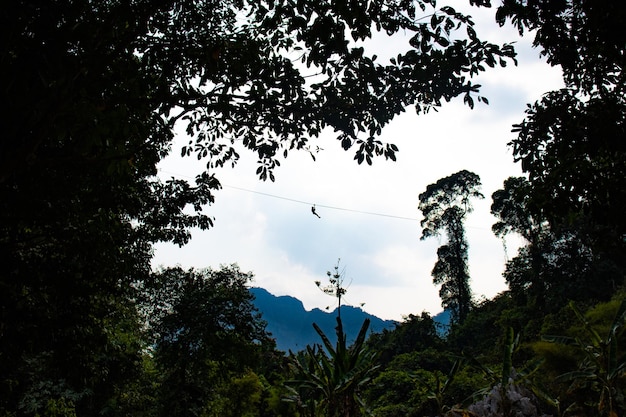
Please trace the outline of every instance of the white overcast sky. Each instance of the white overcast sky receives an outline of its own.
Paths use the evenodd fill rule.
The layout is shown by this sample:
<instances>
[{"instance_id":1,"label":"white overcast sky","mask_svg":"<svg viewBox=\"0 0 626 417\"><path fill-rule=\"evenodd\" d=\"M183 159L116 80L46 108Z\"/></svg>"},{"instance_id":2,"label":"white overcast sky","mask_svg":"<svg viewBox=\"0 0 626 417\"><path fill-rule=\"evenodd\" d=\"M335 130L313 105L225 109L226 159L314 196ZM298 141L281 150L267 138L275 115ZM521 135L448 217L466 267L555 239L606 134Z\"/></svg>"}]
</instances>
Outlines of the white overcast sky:
<instances>
[{"instance_id":1,"label":"white overcast sky","mask_svg":"<svg viewBox=\"0 0 626 417\"><path fill-rule=\"evenodd\" d=\"M357 165L352 151L343 151L331 132L314 143L323 148L315 161L306 153L291 153L276 171L276 182L262 182L256 178L256 155L242 151L240 163L233 169L222 169L216 173L224 188L216 193L216 202L204 211L215 218L215 227L206 231L193 230L192 242L182 248L167 244L156 245L154 266L213 267L233 263L256 276L252 285L264 288L275 295L290 295L302 300L306 309L331 307L335 301L317 288L314 281L326 281L326 271L331 270L340 258L348 291L344 301L355 306L365 303L362 309L381 318L399 320L408 315L425 311L435 314L442 310L440 299L430 273L436 260L436 249L444 242L434 237L420 242L418 196L429 184L464 168L481 176L485 200L474 202L474 211L465 222L469 244L471 286L476 298L492 297L506 288L502 275L506 258L515 255L516 242L510 241L507 252L490 230L495 219L490 215L491 194L501 187L507 177L522 174L507 144L513 137L510 126L523 120L525 105L540 98L543 93L562 86L560 69L548 66L539 59L539 51L531 49L530 38L521 39L512 27L499 28L493 21L493 9L469 9L476 20L478 35L493 42L516 42L519 65L488 70L476 80L483 86L481 93L489 99L489 106L479 103L471 111L460 99L445 104L439 111L417 116L411 107L383 130L381 140L397 144L400 149L397 162L375 159L373 166ZM193 158L180 158L179 148L189 140L181 135L170 156L160 164L161 177L193 178L202 166ZM388 40L378 55L383 58L390 50ZM311 214L311 204L316 204L321 220Z\"/></svg>"}]
</instances>

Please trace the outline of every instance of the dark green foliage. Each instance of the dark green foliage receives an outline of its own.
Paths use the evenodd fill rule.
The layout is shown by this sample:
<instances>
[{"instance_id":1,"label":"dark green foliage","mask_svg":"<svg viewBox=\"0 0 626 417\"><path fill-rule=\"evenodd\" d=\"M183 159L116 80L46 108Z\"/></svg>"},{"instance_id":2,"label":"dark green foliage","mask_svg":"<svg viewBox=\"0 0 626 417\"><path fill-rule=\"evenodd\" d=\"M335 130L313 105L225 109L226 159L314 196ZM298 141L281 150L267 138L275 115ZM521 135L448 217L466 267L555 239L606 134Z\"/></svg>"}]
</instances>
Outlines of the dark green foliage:
<instances>
[{"instance_id":1,"label":"dark green foliage","mask_svg":"<svg viewBox=\"0 0 626 417\"><path fill-rule=\"evenodd\" d=\"M385 366L395 357L402 354L431 349L434 351L432 355L425 354L421 356L423 360L419 367L430 369L428 365L429 361L437 361L441 359L426 359L432 356L437 356L436 351L444 347L444 342L439 333L436 324L428 313L424 312L420 316L410 315L401 322L396 324L393 330L383 330L382 332L371 335L367 342L374 349L379 352L381 365Z\"/></svg>"},{"instance_id":2,"label":"dark green foliage","mask_svg":"<svg viewBox=\"0 0 626 417\"><path fill-rule=\"evenodd\" d=\"M3 79L7 80L6 96L14 98L10 112L5 113L7 139L3 145L2 180L29 165L51 159L41 146L52 140L66 144L70 138L84 153L76 153L77 162L99 156L98 150L108 152L109 160L124 163L143 148L152 148L152 158L158 158L171 137L170 128L181 119L194 138L183 154L196 153L201 159L212 155L209 165L217 167L237 160L237 154L229 140L241 140L246 147L259 155L261 178L269 178L278 156L291 150L307 148L308 136L317 136L326 125L337 131L343 148L357 147L356 160L370 163L375 155L393 157L397 148L374 140L386 123L408 105L416 104L419 112L463 94L470 105L478 88L467 77L497 65L500 59L514 56L511 46L499 47L476 38L472 20L448 6L436 11L428 1L335 5L319 1L302 2L186 1L169 0L156 5L143 1L126 2L106 1L96 4L86 1L36 5L20 2L3 15L2 33L10 46L3 51ZM391 35L401 31L412 37L410 49L401 52L391 63L381 64L352 43L372 36L372 29ZM312 85L305 83L304 76L317 75ZM297 66L289 56L296 56L305 65Z\"/></svg>"},{"instance_id":3,"label":"dark green foliage","mask_svg":"<svg viewBox=\"0 0 626 417\"><path fill-rule=\"evenodd\" d=\"M221 186L210 173L201 173L194 182L155 179L157 163L171 151L174 127L186 129L192 140L179 153L205 160L207 170L236 163L242 148L258 155L258 177L273 180L275 168L293 149L316 153L311 141L326 128L334 129L341 148L355 151L356 162L371 164L377 155L395 161L397 146L380 142L381 129L409 105L422 113L460 95L469 106L484 100L468 77L510 60L514 51L477 39L471 19L446 6L435 10L431 1L366 2L286 1L83 1L15 2L2 10L0 33L6 44L0 52L4 105L0 151L0 370L0 416L294 415L297 404L283 402L284 358L275 352L245 288L250 276L231 266L219 271L185 271L176 267L151 274L152 244L163 241L186 244L190 228L208 229L214 220L203 209ZM535 30L535 43L553 64L564 68L565 89L549 93L527 108L526 119L514 127L513 152L528 179L509 179L495 195L492 212L498 216L495 234L518 233L529 242L507 266L505 275L511 291L473 307L467 277L467 244L462 226L470 197L480 197L478 176L463 170L430 186L419 200L425 216L423 238L445 232L449 240L439 250L432 277L441 285L443 302L453 310L455 323L443 341L429 316L412 317L364 345L367 322L350 349L339 321L335 347L318 327L326 349L312 348L296 358L301 383L297 384L302 415L322 410L328 414L360 415L364 383L375 382L365 397L381 416L436 414L457 404L479 385L476 374L451 359L449 352L475 355L503 384L516 365L501 330L510 327L530 342L544 329L566 344L533 344L546 363L537 380L561 402L561 414L570 402L587 415L624 413L623 303L600 304L586 313L562 308L571 300L607 300L624 282L626 172L624 75L626 2L593 0L543 1L504 0L496 13L499 23L511 19L520 31ZM354 44L377 33L404 33L411 39L408 47L386 63ZM530 351L520 349L518 363L533 363ZM373 360L380 352L385 366L377 376Z\"/></svg>"},{"instance_id":4,"label":"dark green foliage","mask_svg":"<svg viewBox=\"0 0 626 417\"><path fill-rule=\"evenodd\" d=\"M480 179L476 174L463 170L439 180L435 183L428 186L425 192L419 195L420 202L418 207L424 218L420 223L423 228L421 239L438 235L444 230L448 242L437 249L438 259L432 271L433 281L436 285L441 285L439 294L442 300L442 306L451 311L451 320L458 323L464 321L472 305L471 289L469 283L468 260L468 245L463 224L466 215L472 211L470 198L484 198L479 189L481 184Z\"/></svg>"},{"instance_id":5,"label":"dark green foliage","mask_svg":"<svg viewBox=\"0 0 626 417\"><path fill-rule=\"evenodd\" d=\"M600 249L601 242L591 242L585 225L578 224L564 225L555 225L542 215L546 210L539 210L533 197L533 185L529 181L522 178L510 178L505 181L503 189L495 192L492 196L493 202L491 211L499 220L493 227L494 234L503 238L510 233L515 233L523 237L526 243L507 264L504 274L512 295L518 304L527 305L531 316L540 317L544 314L556 313L570 300L582 301L606 299L623 280L618 266L608 258L608 254Z\"/></svg>"},{"instance_id":6,"label":"dark green foliage","mask_svg":"<svg viewBox=\"0 0 626 417\"><path fill-rule=\"evenodd\" d=\"M435 11L428 2L328 4L324 1L160 1L81 0L48 2L14 1L0 16L0 33L5 43L0 53L5 109L0 116L3 132L0 150L0 249L3 266L0 276L0 412L32 414L53 406L76 407L78 414L121 413L119 396L140 370L142 343L135 310L136 290L149 277L153 243L163 241L186 244L190 227L211 228L213 219L201 209L212 201L220 183L211 173L200 173L194 182L156 179L157 163L170 152L175 127L184 127L193 139L180 153L206 160L208 170L237 162L236 142L259 156L259 178L274 179L273 168L292 150L309 150L309 141L327 127L334 128L343 149L355 148L357 161L371 163L375 155L395 160L396 146L376 140L384 125L411 104L422 112L460 95L472 106L478 87L467 78L514 55L511 46L499 47L476 38L472 20L448 7ZM401 31L412 36L411 45L391 62L381 63L349 42L370 37L374 28L390 35Z\"/></svg>"},{"instance_id":7,"label":"dark green foliage","mask_svg":"<svg viewBox=\"0 0 626 417\"><path fill-rule=\"evenodd\" d=\"M381 362L381 371L367 391L368 401L376 415L394 416L407 415L421 416L441 414L444 407L460 403L480 385L473 380L477 373L469 374L456 361L452 351L431 317L425 312L420 316L410 316L396 325L395 329L372 335L368 341L372 348L380 352Z\"/></svg>"},{"instance_id":8,"label":"dark green foliage","mask_svg":"<svg viewBox=\"0 0 626 417\"><path fill-rule=\"evenodd\" d=\"M618 254L624 251L623 237L626 232L626 225L621 209L626 201L626 194L622 185L626 170L626 102L621 91L612 91L594 95L583 101L574 91L560 90L549 94L527 110L526 119L513 130L519 134L511 143L516 160L521 161L522 167L528 174L531 186L528 191L530 200L528 207L530 214L548 222L554 232L562 234L574 227L578 232L577 238L583 245L593 249L600 261L610 261L623 269L623 261Z\"/></svg>"},{"instance_id":9,"label":"dark green foliage","mask_svg":"<svg viewBox=\"0 0 626 417\"><path fill-rule=\"evenodd\" d=\"M359 417L368 409L362 398L365 387L371 380L374 373L378 367L377 360L377 352L365 344L369 320L365 320L354 343L348 347L340 316L338 317L336 330L337 342L334 347L328 338L319 327L314 324L315 328L322 340L323 346L307 346L306 350L292 356L291 365L294 370L294 378L286 383L293 389L293 394L290 399L298 404L299 409L304 415L334 417Z\"/></svg>"},{"instance_id":10,"label":"dark green foliage","mask_svg":"<svg viewBox=\"0 0 626 417\"><path fill-rule=\"evenodd\" d=\"M63 210L65 206L44 208L31 219L37 218L30 228L24 228L23 223L11 224L11 231L20 236L11 246L5 241L2 246L6 255L0 294L1 323L0 366L0 410L19 410L23 413L32 413L46 408L49 401L62 401L74 403L80 415L111 407L128 382L137 376L140 362L141 334L137 313L129 298L131 293L127 273L135 264L140 272L148 267L130 255L134 248L128 246L128 253L121 253L120 248L109 243L127 241L122 237L125 231L106 211L90 219L82 218L68 208L65 222L47 222L43 220L54 211ZM81 243L87 241L95 243L91 246ZM91 256L99 250L99 258Z\"/></svg>"},{"instance_id":11,"label":"dark green foliage","mask_svg":"<svg viewBox=\"0 0 626 417\"><path fill-rule=\"evenodd\" d=\"M564 71L565 88L548 93L526 109L526 118L512 129L518 136L510 142L515 160L520 162L529 180L510 179L504 190L494 194L494 210L502 221L493 229L498 233L514 231L525 237L529 244L507 268L507 279L516 293L528 292L529 300L541 310L557 311L570 300L607 300L616 289L624 283L626 240L626 225L622 211L626 201L624 182L626 171L626 103L624 96L625 35L620 28L626 17L626 6L623 2L576 0L569 2L529 2L506 0L498 10L496 19L502 24L509 18L521 31L535 30L535 44L553 65L560 65Z\"/></svg>"},{"instance_id":12,"label":"dark green foliage","mask_svg":"<svg viewBox=\"0 0 626 417\"><path fill-rule=\"evenodd\" d=\"M162 379L160 390L161 415L168 416L198 415L210 411L220 387L226 384L231 385L237 380L243 384L246 368L256 367L260 363L263 346L271 343L265 331L265 323L261 321L252 303L252 296L246 286L252 278L251 274L242 273L237 266L233 265L217 270L185 271L179 268L171 268L156 273L147 292L154 295L151 299L149 320L155 337L154 358Z\"/></svg>"},{"instance_id":13,"label":"dark green foliage","mask_svg":"<svg viewBox=\"0 0 626 417\"><path fill-rule=\"evenodd\" d=\"M435 371L431 373L415 371L412 376L421 388L426 390L427 397L428 401L426 402L430 407L429 414L434 414L439 416L443 416L446 410L450 408L447 404L455 404L454 398L449 395L451 388L455 381L457 375L464 365L462 359L457 359L452 365L447 375L443 374L439 371Z\"/></svg>"},{"instance_id":14,"label":"dark green foliage","mask_svg":"<svg viewBox=\"0 0 626 417\"><path fill-rule=\"evenodd\" d=\"M374 414L388 417L413 416L421 416L426 414L428 399L428 394L426 388L420 388L413 375L415 371L411 369L403 368L399 369L393 366L389 366L386 370L380 373L374 380L367 392L368 397L372 399L372 409ZM427 371L416 371L431 376Z\"/></svg>"},{"instance_id":15,"label":"dark green foliage","mask_svg":"<svg viewBox=\"0 0 626 417\"><path fill-rule=\"evenodd\" d=\"M439 235L442 230L448 232L449 230L448 220L455 217L454 211L460 210L460 215L464 216L472 211L470 200L472 198L484 198L479 189L481 185L479 176L474 173L463 170L446 177L442 178L435 183L428 185L426 191L420 194L419 198L420 202L419 208L424 218L420 223L423 229L421 239Z\"/></svg>"},{"instance_id":16,"label":"dark green foliage","mask_svg":"<svg viewBox=\"0 0 626 417\"><path fill-rule=\"evenodd\" d=\"M367 398L375 415L400 416L402 412L412 416L435 415L442 415L454 405L460 404L481 386L482 379L480 374L464 366L464 361L454 359L452 354L446 351L446 347L443 345L438 348L429 347L423 350L399 354L390 362L384 366L367 391Z\"/></svg>"},{"instance_id":17,"label":"dark green foliage","mask_svg":"<svg viewBox=\"0 0 626 417\"><path fill-rule=\"evenodd\" d=\"M576 397L575 408L584 409L591 399L596 396L597 409L600 414L610 416L623 414L626 409L626 403L624 399L624 377L626 373L626 358L620 348L619 339L623 339L623 328L626 317L626 299L622 299L620 303L617 299L612 303L597 306L585 316L572 302L570 306L580 321L581 329L575 332L581 335L567 336L544 335L543 340L564 345L570 347L577 360L577 368L561 375L557 378L570 384L568 390ZM589 319L600 319L600 323L605 326L609 323L604 313L608 310L613 310L615 315L607 329L601 335L598 328Z\"/></svg>"},{"instance_id":18,"label":"dark green foliage","mask_svg":"<svg viewBox=\"0 0 626 417\"><path fill-rule=\"evenodd\" d=\"M504 188L496 191L492 194L492 198L491 213L499 219L492 227L492 230L495 235L502 238L511 233L517 233L529 243L535 243L547 226L543 219L535 217L537 210L533 210L532 202L530 200L530 183L524 177L510 177L504 181Z\"/></svg>"},{"instance_id":19,"label":"dark green foliage","mask_svg":"<svg viewBox=\"0 0 626 417\"><path fill-rule=\"evenodd\" d=\"M464 322L452 327L446 340L448 349L460 354L462 352L475 356L479 355L494 360L500 356L500 345L502 332L507 327L502 321L506 315L508 309L513 307L510 299L507 295L503 294L496 297L492 300L487 300L477 305L470 313Z\"/></svg>"},{"instance_id":20,"label":"dark green foliage","mask_svg":"<svg viewBox=\"0 0 626 417\"><path fill-rule=\"evenodd\" d=\"M618 348L623 338L619 303L599 304L585 316L565 307L572 299L587 307L596 305L599 300L607 300L624 285L626 231L622 208L626 206L625 167L624 66L626 39L622 29L626 15L626 2L580 0L536 2L504 0L497 11L497 20L502 24L510 18L520 31L534 30L535 42L553 65L560 65L564 71L565 89L549 93L528 108L525 121L513 127L517 136L511 143L515 160L521 162L526 178L509 178L502 189L493 194L492 213L499 218L493 229L497 236L503 237L510 233L520 234L527 243L507 265L504 275L511 290L474 308L460 325L451 326L445 347L480 360L496 387L470 411L479 415L505 415L516 410L512 398L526 398L532 416L545 409L558 415L622 415L624 399L622 353ZM535 370L538 355L546 360L541 370L523 381L523 386L505 385L527 371ZM533 352L522 342L512 357L512 331L502 332L510 326L523 341L532 342ZM536 342L544 331L568 336L550 339L567 345ZM404 395L404 412L411 413L409 396ZM615 321L606 314L612 307L617 312ZM440 259L451 251L443 246ZM473 1L480 5L488 5L489 1ZM466 415L463 409L450 415ZM498 397L500 409L493 409ZM576 315L583 324L577 326ZM504 391L513 395L503 398ZM555 377L565 374L562 381Z\"/></svg>"},{"instance_id":21,"label":"dark green foliage","mask_svg":"<svg viewBox=\"0 0 626 417\"><path fill-rule=\"evenodd\" d=\"M534 45L540 48L550 64L563 67L565 82L577 89L587 92L597 89L623 85L624 80L622 72L626 58L623 53L626 42L626 35L621 27L626 19L626 8L622 2L586 0L540 2L529 2L521 0L504 0L497 11L497 20L502 25L509 18L520 32L535 30Z\"/></svg>"},{"instance_id":22,"label":"dark green foliage","mask_svg":"<svg viewBox=\"0 0 626 417\"><path fill-rule=\"evenodd\" d=\"M523 409L534 409L536 400L531 390L533 384L531 378L540 368L542 360L533 360L522 366L514 366L513 357L519 346L519 334L515 335L513 328L509 327L504 332L499 370L494 370L482 363L473 356L465 356L471 366L475 367L484 373L488 382L487 386L473 394L473 398L478 401L469 408L473 410L484 405L490 413L497 413L505 416L520 415L529 415ZM533 406L529 407L523 407L523 402ZM518 395L512 397L511 392Z\"/></svg>"},{"instance_id":23,"label":"dark green foliage","mask_svg":"<svg viewBox=\"0 0 626 417\"><path fill-rule=\"evenodd\" d=\"M261 403L264 387L259 377L255 373L248 371L242 375L233 377L220 389L216 389L218 396L209 406L211 411L204 413L211 415L229 417L253 417L259 415L258 410L261 410Z\"/></svg>"}]
</instances>

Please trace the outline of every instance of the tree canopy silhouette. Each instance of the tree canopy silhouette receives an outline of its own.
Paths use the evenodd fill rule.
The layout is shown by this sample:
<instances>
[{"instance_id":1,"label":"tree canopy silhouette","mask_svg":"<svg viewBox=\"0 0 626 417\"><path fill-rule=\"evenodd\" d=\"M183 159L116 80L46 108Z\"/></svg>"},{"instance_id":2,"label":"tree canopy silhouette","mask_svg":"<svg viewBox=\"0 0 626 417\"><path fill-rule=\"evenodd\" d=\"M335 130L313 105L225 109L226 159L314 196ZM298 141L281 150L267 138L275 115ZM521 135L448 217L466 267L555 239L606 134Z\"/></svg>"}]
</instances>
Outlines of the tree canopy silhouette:
<instances>
[{"instance_id":1,"label":"tree canopy silhouette","mask_svg":"<svg viewBox=\"0 0 626 417\"><path fill-rule=\"evenodd\" d=\"M3 81L4 110L0 116L4 136L0 146L0 251L4 264L0 277L0 411L10 413L40 413L50 401L72 402L80 414L95 415L116 401L136 370L141 349L140 332L135 332L137 290L149 275L153 244L166 240L183 246L190 238L189 228L210 229L214 219L203 210L221 187L213 169L234 163L245 149L258 155L258 177L272 180L281 158L298 149L315 154L315 139L325 129L334 130L343 149L354 149L357 162L371 164L376 155L394 160L397 147L377 139L386 123L410 105L420 113L460 95L470 105L482 99L470 77L515 56L511 45L498 46L477 38L472 19L447 6L436 10L430 1L396 1L344 2L276 0L263 1L233 0L97 1L81 0L52 2L16 1L0 15L0 32L5 42L0 52L0 76ZM185 129L191 142L178 152L205 160L207 169L191 181L157 179L157 164L171 152L175 129ZM409 44L387 63L357 44L375 36L389 37L400 33L409 37Z\"/></svg>"},{"instance_id":2,"label":"tree canopy silhouette","mask_svg":"<svg viewBox=\"0 0 626 417\"><path fill-rule=\"evenodd\" d=\"M527 288L534 299L550 307L561 306L568 300L605 300L624 282L626 241L626 223L622 208L626 205L626 111L624 67L626 60L626 36L620 28L626 18L626 9L622 3L581 0L543 3L506 0L497 10L497 20L502 24L509 19L522 32L534 30L534 44L552 65L559 65L563 70L564 88L547 93L534 103L528 105L525 119L512 127L516 136L510 143L515 161L519 161L528 181L509 179L500 193L494 194L494 207L501 220L497 232L514 231L525 237L529 243L508 265L505 275L518 294L523 294ZM524 210L525 215L512 217L514 211ZM546 297L545 288L557 299ZM505 203L505 195L510 192L512 198Z\"/></svg>"},{"instance_id":3,"label":"tree canopy silhouette","mask_svg":"<svg viewBox=\"0 0 626 417\"><path fill-rule=\"evenodd\" d=\"M441 285L440 294L443 306L451 311L452 322L461 322L465 319L471 307L472 302L471 289L469 283L468 258L468 244L463 223L467 214L473 210L469 198L484 198L479 189L481 184L479 176L466 170L462 170L427 186L427 190L419 195L419 204L418 209L422 212L423 218L420 223L423 228L421 239L439 235L443 230L448 242L437 249L438 259L432 271L433 281L436 285Z\"/></svg>"}]
</instances>

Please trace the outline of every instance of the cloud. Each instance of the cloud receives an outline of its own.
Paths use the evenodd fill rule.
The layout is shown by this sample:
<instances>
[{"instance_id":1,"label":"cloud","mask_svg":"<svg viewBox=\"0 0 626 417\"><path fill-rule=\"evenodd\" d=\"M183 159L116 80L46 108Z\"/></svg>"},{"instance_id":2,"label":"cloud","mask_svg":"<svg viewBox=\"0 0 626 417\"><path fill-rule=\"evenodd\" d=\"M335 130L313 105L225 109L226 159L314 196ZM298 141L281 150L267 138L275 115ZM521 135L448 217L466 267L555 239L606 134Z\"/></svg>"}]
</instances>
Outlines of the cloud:
<instances>
[{"instance_id":1,"label":"cloud","mask_svg":"<svg viewBox=\"0 0 626 417\"><path fill-rule=\"evenodd\" d=\"M493 35L509 40L515 35L520 53L520 66L490 70L478 80L491 103L488 107L479 103L472 111L460 99L446 104L440 111L418 116L410 109L387 126L381 139L399 145L398 162L376 159L373 166L357 165L352 152L344 152L330 131L314 142L323 149L316 157L316 163L307 153L291 153L276 171L276 183L260 182L256 177L256 156L244 150L237 168L215 171L225 187L216 194L216 202L206 210L216 218L215 228L207 231L194 231L192 241L183 248L165 244L157 245L153 264L205 267L237 262L243 270L255 272L255 284L277 295L292 295L302 300L306 308L323 308L334 303L314 285L314 281L324 279L340 257L350 283L346 301L355 305L365 302L365 310L382 318L401 320L403 316L429 311L434 314L441 310L437 287L433 286L430 274L436 258L437 239L420 240L418 196L431 183L462 169L474 171L481 176L485 200L474 202L475 211L467 220L472 286L476 295L490 297L506 288L502 275L506 258L502 243L489 231L494 220L489 211L491 193L497 190L508 176L521 174L520 167L514 164L507 144L512 138L511 125L522 120L526 103L538 99L545 91L562 86L558 68L551 68L537 59L538 52L530 50L528 38L520 41L514 33L493 31ZM179 146L188 142L181 134L174 146L172 156L161 163L161 176L193 177L205 164L192 158L179 158ZM310 214L311 204L316 204L321 220Z\"/></svg>"}]
</instances>

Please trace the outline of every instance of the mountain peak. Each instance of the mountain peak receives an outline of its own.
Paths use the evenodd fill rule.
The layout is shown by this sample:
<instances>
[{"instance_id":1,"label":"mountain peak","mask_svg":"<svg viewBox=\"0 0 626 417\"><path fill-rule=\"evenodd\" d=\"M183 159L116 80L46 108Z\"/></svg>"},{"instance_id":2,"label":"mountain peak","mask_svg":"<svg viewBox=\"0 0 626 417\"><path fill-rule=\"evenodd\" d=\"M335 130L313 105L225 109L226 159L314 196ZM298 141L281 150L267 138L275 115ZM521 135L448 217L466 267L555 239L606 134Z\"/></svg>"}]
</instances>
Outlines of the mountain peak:
<instances>
[{"instance_id":1,"label":"mountain peak","mask_svg":"<svg viewBox=\"0 0 626 417\"><path fill-rule=\"evenodd\" d=\"M336 342L335 329L336 325L337 309L329 313L316 308L308 312L301 301L291 296L275 296L262 288L255 287L250 289L251 293L255 296L254 304L268 324L267 329L276 340L277 348L284 351L295 351L303 350L308 345L321 344L321 339L312 326L315 322L329 338L332 343ZM348 342L354 341L365 319L369 318L371 322L369 332L378 333L385 329L392 329L396 322L389 320L384 320L367 313L358 307L346 305L340 307L343 326L346 333Z\"/></svg>"}]
</instances>

